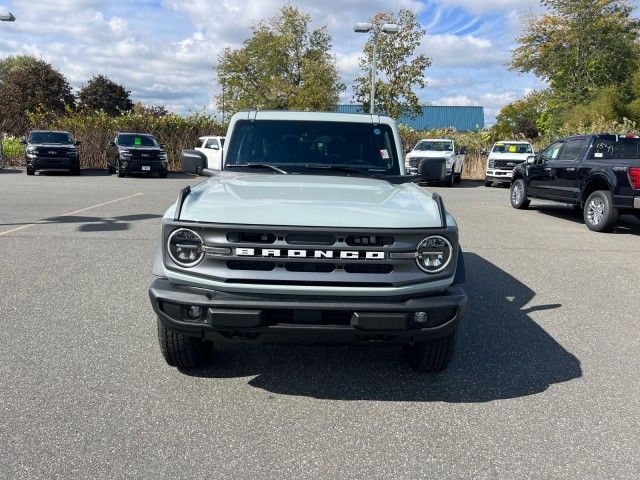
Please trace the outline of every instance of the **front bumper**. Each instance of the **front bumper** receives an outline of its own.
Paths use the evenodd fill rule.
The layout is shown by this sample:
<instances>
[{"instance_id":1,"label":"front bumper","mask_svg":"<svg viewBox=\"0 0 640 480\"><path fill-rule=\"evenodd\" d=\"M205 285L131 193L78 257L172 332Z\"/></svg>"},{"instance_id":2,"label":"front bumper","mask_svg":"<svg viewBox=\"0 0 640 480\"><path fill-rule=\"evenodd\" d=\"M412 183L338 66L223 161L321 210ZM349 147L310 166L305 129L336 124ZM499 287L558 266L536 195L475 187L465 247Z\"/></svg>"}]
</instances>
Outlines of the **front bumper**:
<instances>
[{"instance_id":1,"label":"front bumper","mask_svg":"<svg viewBox=\"0 0 640 480\"><path fill-rule=\"evenodd\" d=\"M135 173L147 174L148 173L163 173L168 171L168 164L160 161L155 160L146 162L143 160L131 160L121 159L120 165L122 170L128 174Z\"/></svg>"},{"instance_id":2,"label":"front bumper","mask_svg":"<svg viewBox=\"0 0 640 480\"><path fill-rule=\"evenodd\" d=\"M53 170L58 169L72 169L79 168L80 165L78 157L65 157L61 156L56 158L37 156L26 156L26 162L27 166L32 168L35 170L44 170L49 169Z\"/></svg>"},{"instance_id":3,"label":"front bumper","mask_svg":"<svg viewBox=\"0 0 640 480\"><path fill-rule=\"evenodd\" d=\"M210 340L226 342L283 343L305 344L310 343L347 344L367 342L376 342L405 345L448 335L454 330L467 307L467 296L459 286L452 286L444 292L427 296L404 298L369 298L362 297L329 299L315 297L275 295L241 295L172 284L168 279L158 278L152 284L149 289L151 303L161 322L167 327ZM189 320L187 314L188 306L200 306L204 314L200 320ZM415 312L427 312L427 323L420 324L414 321Z\"/></svg>"},{"instance_id":4,"label":"front bumper","mask_svg":"<svg viewBox=\"0 0 640 480\"><path fill-rule=\"evenodd\" d=\"M506 182L510 181L513 176L513 170L507 170L491 169L486 171L485 180L486 181L502 182Z\"/></svg>"}]
</instances>

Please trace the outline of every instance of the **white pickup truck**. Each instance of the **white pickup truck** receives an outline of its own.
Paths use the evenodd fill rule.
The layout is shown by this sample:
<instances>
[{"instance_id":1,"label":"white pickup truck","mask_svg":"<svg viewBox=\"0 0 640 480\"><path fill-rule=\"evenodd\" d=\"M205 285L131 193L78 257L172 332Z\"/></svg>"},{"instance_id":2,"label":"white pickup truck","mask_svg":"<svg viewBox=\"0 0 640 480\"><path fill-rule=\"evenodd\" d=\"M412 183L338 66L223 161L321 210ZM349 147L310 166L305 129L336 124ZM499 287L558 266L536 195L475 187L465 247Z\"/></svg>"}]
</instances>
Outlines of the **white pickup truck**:
<instances>
[{"instance_id":1,"label":"white pickup truck","mask_svg":"<svg viewBox=\"0 0 640 480\"><path fill-rule=\"evenodd\" d=\"M415 145L414 149L405 156L405 168L408 174L413 174L417 173L420 162L424 159L445 159L446 163L446 176L441 180L448 186L452 186L454 182L459 183L461 179L461 174L464 167L465 157L465 151L457 148L453 139L442 139L422 139Z\"/></svg>"},{"instance_id":2,"label":"white pickup truck","mask_svg":"<svg viewBox=\"0 0 640 480\"><path fill-rule=\"evenodd\" d=\"M486 167L485 182L485 186L490 187L494 183L510 183L513 173L514 168L521 163L526 162L528 158L534 155L534 150L532 144L526 141L499 141L494 144L489 154Z\"/></svg>"},{"instance_id":3,"label":"white pickup truck","mask_svg":"<svg viewBox=\"0 0 640 480\"><path fill-rule=\"evenodd\" d=\"M224 145L225 137L217 136L205 136L199 138L198 145L199 146L194 149L204 154L207 159L207 168L215 170L220 170L222 166L222 153Z\"/></svg>"}]
</instances>

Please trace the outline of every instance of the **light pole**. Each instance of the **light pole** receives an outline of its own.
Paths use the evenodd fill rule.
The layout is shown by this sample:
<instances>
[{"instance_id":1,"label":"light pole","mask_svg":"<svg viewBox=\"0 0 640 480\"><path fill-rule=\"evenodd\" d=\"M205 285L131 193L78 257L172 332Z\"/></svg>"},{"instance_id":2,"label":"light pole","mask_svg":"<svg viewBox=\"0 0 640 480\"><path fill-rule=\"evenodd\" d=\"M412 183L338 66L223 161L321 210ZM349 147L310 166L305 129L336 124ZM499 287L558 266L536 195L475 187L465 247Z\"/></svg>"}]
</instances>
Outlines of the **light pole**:
<instances>
[{"instance_id":1,"label":"light pole","mask_svg":"<svg viewBox=\"0 0 640 480\"><path fill-rule=\"evenodd\" d=\"M0 11L0 21L14 22L15 20L15 16L11 13L5 10L1 10L3 11Z\"/></svg>"},{"instance_id":2,"label":"light pole","mask_svg":"<svg viewBox=\"0 0 640 480\"><path fill-rule=\"evenodd\" d=\"M377 43L379 34L382 33L394 34L399 32L400 28L398 24L384 24L381 26L373 24L369 22L358 22L354 27L354 32L359 33L366 33L373 32L373 50L371 70L371 81L370 104L370 113L373 114L375 110L375 88L377 64Z\"/></svg>"}]
</instances>

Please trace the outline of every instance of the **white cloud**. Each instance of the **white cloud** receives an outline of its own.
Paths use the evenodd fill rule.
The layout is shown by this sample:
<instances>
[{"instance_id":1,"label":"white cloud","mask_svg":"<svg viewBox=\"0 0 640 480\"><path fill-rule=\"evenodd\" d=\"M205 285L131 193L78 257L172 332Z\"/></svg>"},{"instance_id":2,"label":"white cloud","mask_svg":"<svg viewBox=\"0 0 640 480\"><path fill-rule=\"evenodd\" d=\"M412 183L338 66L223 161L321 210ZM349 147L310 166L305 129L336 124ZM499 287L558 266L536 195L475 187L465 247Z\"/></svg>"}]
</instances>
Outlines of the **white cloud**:
<instances>
[{"instance_id":1,"label":"white cloud","mask_svg":"<svg viewBox=\"0 0 640 480\"><path fill-rule=\"evenodd\" d=\"M540 4L538 0L437 0L438 3L449 6L459 6L471 12L479 14L484 14L492 12L501 11L517 10L523 12Z\"/></svg>"},{"instance_id":2,"label":"white cloud","mask_svg":"<svg viewBox=\"0 0 640 480\"><path fill-rule=\"evenodd\" d=\"M465 95L455 95L451 96L443 97L434 102L438 105L453 106L479 106L480 104L479 102Z\"/></svg>"},{"instance_id":3,"label":"white cloud","mask_svg":"<svg viewBox=\"0 0 640 480\"><path fill-rule=\"evenodd\" d=\"M508 59L508 53L495 47L491 39L470 35L463 35L441 34L439 35L427 35L423 41L421 47L421 51L432 58L434 67L442 67L459 66L463 67L476 66L487 66L506 63Z\"/></svg>"}]
</instances>

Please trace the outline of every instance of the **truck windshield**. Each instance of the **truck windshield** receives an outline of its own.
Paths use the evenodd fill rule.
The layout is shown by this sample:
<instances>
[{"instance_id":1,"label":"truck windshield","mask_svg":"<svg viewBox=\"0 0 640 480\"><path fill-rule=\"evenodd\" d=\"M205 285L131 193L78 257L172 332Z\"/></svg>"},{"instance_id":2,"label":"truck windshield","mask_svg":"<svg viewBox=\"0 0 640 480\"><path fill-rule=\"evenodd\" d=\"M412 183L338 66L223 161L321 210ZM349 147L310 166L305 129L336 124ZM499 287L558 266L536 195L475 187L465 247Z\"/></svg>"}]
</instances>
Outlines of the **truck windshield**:
<instances>
[{"instance_id":1,"label":"truck windshield","mask_svg":"<svg viewBox=\"0 0 640 480\"><path fill-rule=\"evenodd\" d=\"M528 144L516 143L501 142L495 144L493 148L492 153L508 153L529 154L533 153L532 145Z\"/></svg>"},{"instance_id":2,"label":"truck windshield","mask_svg":"<svg viewBox=\"0 0 640 480\"><path fill-rule=\"evenodd\" d=\"M259 120L252 122L243 120L236 123L225 156L225 166L257 164L268 164L283 168L288 172L330 172L347 171L349 169L308 169L308 165L317 166L349 167L378 174L399 175L400 173L393 133L389 126L358 123L322 121Z\"/></svg>"},{"instance_id":3,"label":"truck windshield","mask_svg":"<svg viewBox=\"0 0 640 480\"><path fill-rule=\"evenodd\" d=\"M625 137L614 135L603 135L597 137L593 147L590 152L590 158L619 160L626 159L640 159L640 138L634 137Z\"/></svg>"},{"instance_id":4,"label":"truck windshield","mask_svg":"<svg viewBox=\"0 0 640 480\"><path fill-rule=\"evenodd\" d=\"M72 139L70 134L65 132L32 132L29 136L28 143L41 143L64 144L69 144L73 143Z\"/></svg>"},{"instance_id":5,"label":"truck windshield","mask_svg":"<svg viewBox=\"0 0 640 480\"><path fill-rule=\"evenodd\" d=\"M415 150L422 151L453 151L453 145L451 141L420 141L416 146Z\"/></svg>"},{"instance_id":6,"label":"truck windshield","mask_svg":"<svg viewBox=\"0 0 640 480\"><path fill-rule=\"evenodd\" d=\"M125 134L120 134L118 137L118 145L128 147L154 147L159 145L153 136L147 135Z\"/></svg>"}]
</instances>

